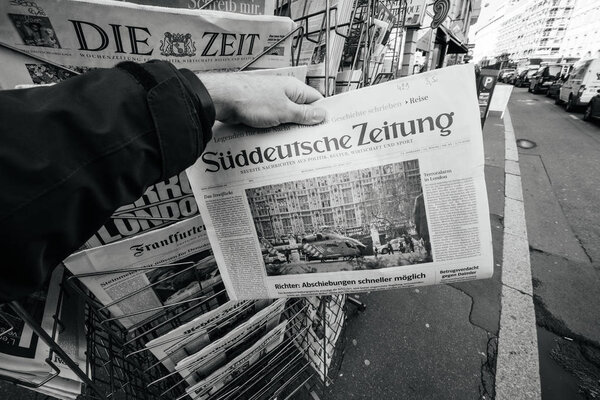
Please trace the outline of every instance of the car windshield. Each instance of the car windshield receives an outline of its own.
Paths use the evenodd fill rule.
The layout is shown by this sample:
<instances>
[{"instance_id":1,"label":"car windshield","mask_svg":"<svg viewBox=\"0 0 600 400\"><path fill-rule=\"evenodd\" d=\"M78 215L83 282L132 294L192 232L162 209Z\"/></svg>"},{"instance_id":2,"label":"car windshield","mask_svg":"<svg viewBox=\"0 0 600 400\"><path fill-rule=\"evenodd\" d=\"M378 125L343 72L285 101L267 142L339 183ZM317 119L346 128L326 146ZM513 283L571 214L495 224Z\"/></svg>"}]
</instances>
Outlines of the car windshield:
<instances>
[{"instance_id":1,"label":"car windshield","mask_svg":"<svg viewBox=\"0 0 600 400\"><path fill-rule=\"evenodd\" d=\"M538 71L536 70L532 70L528 71L526 75L528 76L526 77L531 77Z\"/></svg>"},{"instance_id":2,"label":"car windshield","mask_svg":"<svg viewBox=\"0 0 600 400\"><path fill-rule=\"evenodd\" d=\"M551 76L558 76L562 70L562 67L558 65L556 66L549 66L548 69L548 75Z\"/></svg>"}]
</instances>

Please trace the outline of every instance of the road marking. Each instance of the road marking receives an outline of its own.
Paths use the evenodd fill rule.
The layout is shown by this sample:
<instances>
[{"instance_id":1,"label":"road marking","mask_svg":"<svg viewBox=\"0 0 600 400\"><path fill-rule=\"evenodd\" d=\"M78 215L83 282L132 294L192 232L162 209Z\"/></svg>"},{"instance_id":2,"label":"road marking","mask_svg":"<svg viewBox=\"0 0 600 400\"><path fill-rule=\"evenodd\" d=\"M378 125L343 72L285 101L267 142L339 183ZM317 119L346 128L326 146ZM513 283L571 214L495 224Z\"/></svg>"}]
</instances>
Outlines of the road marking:
<instances>
[{"instance_id":1,"label":"road marking","mask_svg":"<svg viewBox=\"0 0 600 400\"><path fill-rule=\"evenodd\" d=\"M533 299L532 278L520 174L518 166L518 153L515 142L515 135L508 109L504 116L505 130L505 171L510 170L510 179L505 179L504 240L503 247L501 309L496 376L496 400L528 399L541 400L541 391L537 337Z\"/></svg>"},{"instance_id":2,"label":"road marking","mask_svg":"<svg viewBox=\"0 0 600 400\"><path fill-rule=\"evenodd\" d=\"M545 100L545 103L551 104L552 102L548 100Z\"/></svg>"},{"instance_id":3,"label":"road marking","mask_svg":"<svg viewBox=\"0 0 600 400\"><path fill-rule=\"evenodd\" d=\"M578 120L580 119L576 116L572 114L569 114L569 118L570 117L573 119Z\"/></svg>"}]
</instances>

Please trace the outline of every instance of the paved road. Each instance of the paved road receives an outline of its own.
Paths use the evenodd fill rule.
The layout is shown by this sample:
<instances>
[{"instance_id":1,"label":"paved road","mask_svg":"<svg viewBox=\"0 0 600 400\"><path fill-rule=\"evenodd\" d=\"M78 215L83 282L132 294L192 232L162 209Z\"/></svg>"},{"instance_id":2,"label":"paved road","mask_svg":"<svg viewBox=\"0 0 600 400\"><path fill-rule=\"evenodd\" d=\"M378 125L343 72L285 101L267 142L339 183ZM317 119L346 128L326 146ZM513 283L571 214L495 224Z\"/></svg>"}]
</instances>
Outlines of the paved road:
<instances>
[{"instance_id":1,"label":"paved road","mask_svg":"<svg viewBox=\"0 0 600 400\"><path fill-rule=\"evenodd\" d=\"M509 107L516 136L534 141L538 145L532 149L520 149L519 154L533 277L539 345L542 394L544 400L575 399L600 399L600 205L600 126L582 121L582 113L568 113L545 96L529 94L525 89L514 88Z\"/></svg>"}]
</instances>

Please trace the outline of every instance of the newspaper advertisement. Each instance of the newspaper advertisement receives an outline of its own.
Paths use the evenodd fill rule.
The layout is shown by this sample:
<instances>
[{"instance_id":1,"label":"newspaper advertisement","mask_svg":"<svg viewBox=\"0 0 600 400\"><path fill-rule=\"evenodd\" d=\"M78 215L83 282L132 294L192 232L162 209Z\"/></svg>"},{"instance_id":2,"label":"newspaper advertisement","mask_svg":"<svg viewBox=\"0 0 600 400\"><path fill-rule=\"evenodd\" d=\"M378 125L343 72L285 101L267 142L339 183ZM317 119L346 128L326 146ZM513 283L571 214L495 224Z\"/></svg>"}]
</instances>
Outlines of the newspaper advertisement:
<instances>
[{"instance_id":1,"label":"newspaper advertisement","mask_svg":"<svg viewBox=\"0 0 600 400\"><path fill-rule=\"evenodd\" d=\"M201 9L236 13L254 15L274 15L275 0L126 0L134 3L141 4L165 7L170 7L188 9Z\"/></svg>"},{"instance_id":2,"label":"newspaper advertisement","mask_svg":"<svg viewBox=\"0 0 600 400\"><path fill-rule=\"evenodd\" d=\"M291 38L276 44L295 28L295 23L289 18L266 15L246 15L219 11L195 10L149 6L109 0L71 0L67 2L59 0L37 0L33 2L8 0L0 2L0 41L17 49L79 72L84 72L92 68L107 68L124 61L144 62L154 59L167 60L179 68L187 68L193 71L220 70L236 70L271 47L275 46L251 66L254 68L275 68L291 66ZM15 85L34 82L50 83L69 73L49 64L32 59L28 62L16 64L17 70L9 76L19 77L19 82L9 82L3 79L0 86L12 89ZM18 54L6 49L2 55L19 58ZM26 76L30 77L28 82L21 81Z\"/></svg>"},{"instance_id":3,"label":"newspaper advertisement","mask_svg":"<svg viewBox=\"0 0 600 400\"><path fill-rule=\"evenodd\" d=\"M67 268L75 275L81 275L79 279L109 310L127 328L142 322L160 311L161 307L197 297L207 288L214 286L220 279L214 258L211 254L211 250L202 218L197 216L163 228L103 246L75 253L64 261Z\"/></svg>"},{"instance_id":4,"label":"newspaper advertisement","mask_svg":"<svg viewBox=\"0 0 600 400\"><path fill-rule=\"evenodd\" d=\"M238 302L230 301L215 309L201 315L193 320L178 327L157 338L150 341L145 345L169 371L173 372L177 363L190 355L194 354L217 339L222 337L236 326L249 318L269 304L270 300L247 300Z\"/></svg>"},{"instance_id":5,"label":"newspaper advertisement","mask_svg":"<svg viewBox=\"0 0 600 400\"><path fill-rule=\"evenodd\" d=\"M226 365L214 372L206 378L191 387L185 390L191 398L195 400L205 400L218 391L250 367L277 347L283 340L287 324L287 320L285 320L278 325L261 338L253 345Z\"/></svg>"},{"instance_id":6,"label":"newspaper advertisement","mask_svg":"<svg viewBox=\"0 0 600 400\"><path fill-rule=\"evenodd\" d=\"M215 127L213 139L199 160L187 170L225 286L232 299L268 298L335 294L446 283L491 277L493 270L491 233L484 175L483 141L472 65L458 65L368 87L320 100L328 115L326 121L316 126L285 125L266 130L224 125ZM365 245L374 230L389 238L385 251ZM406 242L405 251L393 250L392 240ZM274 252L282 252L284 257L273 257ZM290 243L285 250L277 244Z\"/></svg>"},{"instance_id":7,"label":"newspaper advertisement","mask_svg":"<svg viewBox=\"0 0 600 400\"><path fill-rule=\"evenodd\" d=\"M222 338L217 340L194 354L182 360L177 364L176 368L180 375L191 385L206 377L217 369L236 357L279 324L279 319L286 303L286 299L279 299L253 316L247 321L238 326Z\"/></svg>"}]
</instances>

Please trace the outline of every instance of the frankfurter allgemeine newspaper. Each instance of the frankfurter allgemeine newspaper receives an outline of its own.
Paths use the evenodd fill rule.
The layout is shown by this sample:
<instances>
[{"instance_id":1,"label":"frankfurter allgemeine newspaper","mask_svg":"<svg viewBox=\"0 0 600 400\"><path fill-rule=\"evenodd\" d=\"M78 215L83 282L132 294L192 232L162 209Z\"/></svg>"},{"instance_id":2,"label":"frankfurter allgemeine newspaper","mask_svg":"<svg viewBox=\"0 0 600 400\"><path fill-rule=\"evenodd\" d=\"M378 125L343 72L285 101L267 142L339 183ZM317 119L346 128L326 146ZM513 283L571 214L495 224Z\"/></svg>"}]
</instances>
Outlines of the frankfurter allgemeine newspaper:
<instances>
[{"instance_id":1,"label":"frankfurter allgemeine newspaper","mask_svg":"<svg viewBox=\"0 0 600 400\"><path fill-rule=\"evenodd\" d=\"M187 172L226 288L232 299L243 299L344 293L445 283L490 277L493 272L492 246L487 195L484 178L484 156L473 65L459 65L429 72L364 88L321 100L319 104L329 112L326 121L316 126L285 125L268 130L222 125L214 127L214 137L201 157Z\"/></svg>"}]
</instances>

